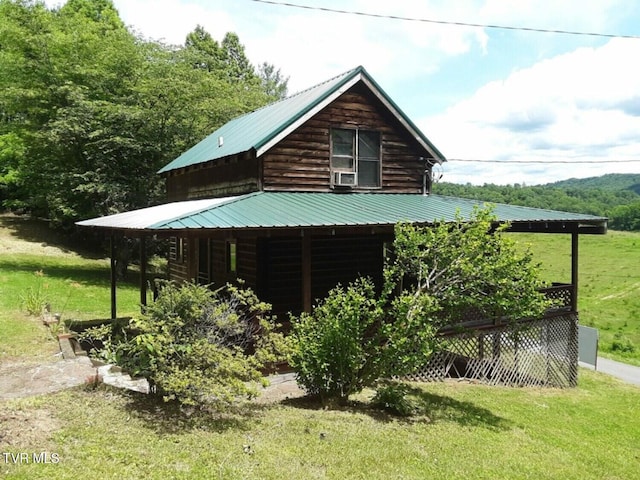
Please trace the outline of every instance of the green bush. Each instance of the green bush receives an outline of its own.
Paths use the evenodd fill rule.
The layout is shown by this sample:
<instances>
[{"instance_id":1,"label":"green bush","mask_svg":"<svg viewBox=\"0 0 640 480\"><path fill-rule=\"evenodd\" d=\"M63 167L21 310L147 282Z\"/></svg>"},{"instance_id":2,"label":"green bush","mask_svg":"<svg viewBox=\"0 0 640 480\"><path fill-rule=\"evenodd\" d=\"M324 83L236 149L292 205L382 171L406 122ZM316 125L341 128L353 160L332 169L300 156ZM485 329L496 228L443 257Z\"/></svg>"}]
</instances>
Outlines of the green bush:
<instances>
[{"instance_id":1,"label":"green bush","mask_svg":"<svg viewBox=\"0 0 640 480\"><path fill-rule=\"evenodd\" d=\"M372 368L371 362L376 339L372 336L381 320L383 312L378 304L373 283L367 279L360 279L345 288L338 286L314 309L313 314L304 313L298 318L292 318L292 331L290 337L292 351L289 361L290 365L296 370L298 383L310 394L319 396L324 399L334 398L344 403L349 395L358 392L375 380L377 373Z\"/></svg>"},{"instance_id":2,"label":"green bush","mask_svg":"<svg viewBox=\"0 0 640 480\"><path fill-rule=\"evenodd\" d=\"M622 332L618 332L614 335L614 339L612 342L611 351L622 353L635 353L636 348L632 341L628 338L624 338Z\"/></svg>"},{"instance_id":3,"label":"green bush","mask_svg":"<svg viewBox=\"0 0 640 480\"><path fill-rule=\"evenodd\" d=\"M86 333L85 340L93 336L103 344L100 354L103 358L115 362L132 375L147 377L153 392L163 397L165 401L176 400L184 405L211 405L221 408L234 403L241 397L254 397L257 393L256 384L264 380L261 371L267 363L278 361L283 342L281 335L274 333L275 324L269 316L270 306L258 300L251 290L230 285L214 291L204 286L189 283L179 286L163 281L157 301L147 307L145 315L131 321L120 331L102 327Z\"/></svg>"},{"instance_id":4,"label":"green bush","mask_svg":"<svg viewBox=\"0 0 640 480\"><path fill-rule=\"evenodd\" d=\"M371 402L372 406L382 409L398 416L408 417L414 414L417 410L416 406L407 396L410 390L406 384L395 382L390 382L381 385L377 390Z\"/></svg>"},{"instance_id":5,"label":"green bush","mask_svg":"<svg viewBox=\"0 0 640 480\"><path fill-rule=\"evenodd\" d=\"M345 403L350 395L373 385L380 380L409 375L426 364L437 346L437 333L444 326L458 324L472 313L490 319L513 321L542 314L549 303L539 291L538 269L532 262L531 252L519 253L513 242L501 235L506 226L495 227L496 219L489 208L475 210L468 221L458 215L455 222L437 222L427 228L406 224L396 224L393 259L385 265L383 284L378 293L370 280L360 279L345 287L337 286L311 313L292 318L291 355L290 364L297 372L299 383L311 394Z\"/></svg>"}]
</instances>

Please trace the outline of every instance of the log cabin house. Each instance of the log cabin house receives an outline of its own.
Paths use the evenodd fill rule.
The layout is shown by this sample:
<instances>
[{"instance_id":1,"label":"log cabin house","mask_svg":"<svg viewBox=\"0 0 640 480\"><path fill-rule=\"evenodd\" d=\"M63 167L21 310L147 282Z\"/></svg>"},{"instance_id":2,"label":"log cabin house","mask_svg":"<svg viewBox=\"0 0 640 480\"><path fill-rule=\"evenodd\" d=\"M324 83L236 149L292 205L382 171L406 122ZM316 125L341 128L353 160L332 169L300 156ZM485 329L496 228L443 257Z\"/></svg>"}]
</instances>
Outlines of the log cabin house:
<instances>
[{"instance_id":1,"label":"log cabin house","mask_svg":"<svg viewBox=\"0 0 640 480\"><path fill-rule=\"evenodd\" d=\"M113 236L140 237L161 236L170 237L169 274L173 280L219 285L240 278L263 300L269 302L280 319L312 309L314 302L339 283L346 284L363 275L381 281L385 249L393 240L394 225L401 220L427 226L437 220L453 220L457 210L468 216L480 202L431 194L432 168L447 160L361 66L296 94L232 120L158 171L165 179L169 203L144 209L78 222L80 226L101 229ZM577 377L577 323L578 235L606 233L606 218L498 204L494 210L500 222L509 222L511 231L566 234L572 237L572 283L554 286L547 292L562 303L543 319L528 320L525 336L487 319L461 319L466 331L442 332L446 348L414 378L431 379L451 375L471 376L495 383L574 385ZM141 258L141 304L147 303L146 259ZM116 285L112 250L112 318L116 317Z\"/></svg>"}]
</instances>

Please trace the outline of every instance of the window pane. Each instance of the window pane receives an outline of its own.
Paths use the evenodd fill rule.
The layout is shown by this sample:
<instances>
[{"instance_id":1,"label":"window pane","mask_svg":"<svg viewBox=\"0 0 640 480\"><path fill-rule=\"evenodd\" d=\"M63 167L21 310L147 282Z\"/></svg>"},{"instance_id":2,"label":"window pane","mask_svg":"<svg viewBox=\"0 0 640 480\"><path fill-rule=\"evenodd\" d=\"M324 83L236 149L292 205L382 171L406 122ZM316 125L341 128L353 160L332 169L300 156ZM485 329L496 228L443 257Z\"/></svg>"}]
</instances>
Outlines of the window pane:
<instances>
[{"instance_id":1,"label":"window pane","mask_svg":"<svg viewBox=\"0 0 640 480\"><path fill-rule=\"evenodd\" d=\"M237 273L237 244L235 240L227 241L227 273Z\"/></svg>"},{"instance_id":2,"label":"window pane","mask_svg":"<svg viewBox=\"0 0 640 480\"><path fill-rule=\"evenodd\" d=\"M359 131L359 138L358 153L359 157L373 158L377 159L379 158L380 140L379 132L365 131Z\"/></svg>"},{"instance_id":3,"label":"window pane","mask_svg":"<svg viewBox=\"0 0 640 480\"><path fill-rule=\"evenodd\" d=\"M332 167L336 169L340 169L353 170L354 168L354 163L353 158L345 157L333 157L332 162Z\"/></svg>"},{"instance_id":4,"label":"window pane","mask_svg":"<svg viewBox=\"0 0 640 480\"><path fill-rule=\"evenodd\" d=\"M360 159L358 166L358 185L365 187L376 187L380 186L379 176L380 172L380 166L378 161L369 161Z\"/></svg>"},{"instance_id":5,"label":"window pane","mask_svg":"<svg viewBox=\"0 0 640 480\"><path fill-rule=\"evenodd\" d=\"M354 156L354 137L355 131L351 130L339 129L332 129L333 153L334 156Z\"/></svg>"}]
</instances>

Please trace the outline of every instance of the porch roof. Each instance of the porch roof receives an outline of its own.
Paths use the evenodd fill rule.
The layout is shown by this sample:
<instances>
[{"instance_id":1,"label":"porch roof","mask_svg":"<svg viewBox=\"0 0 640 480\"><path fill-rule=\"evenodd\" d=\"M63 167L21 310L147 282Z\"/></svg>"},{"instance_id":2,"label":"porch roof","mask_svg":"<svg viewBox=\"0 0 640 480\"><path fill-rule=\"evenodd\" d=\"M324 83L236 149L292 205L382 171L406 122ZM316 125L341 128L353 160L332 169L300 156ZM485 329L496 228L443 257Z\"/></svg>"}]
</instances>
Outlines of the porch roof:
<instances>
[{"instance_id":1,"label":"porch roof","mask_svg":"<svg viewBox=\"0 0 640 480\"><path fill-rule=\"evenodd\" d=\"M475 207L485 205L480 201L436 195L365 193L255 192L243 195L223 198L177 202L76 222L79 226L135 233L153 233L206 230L223 231L314 228L365 227L388 227L402 221L420 224L431 224L438 221L455 221L456 212L469 219ZM607 218L588 215L502 204L495 204L494 212L499 222L510 222L512 231L522 231L560 233L606 233Z\"/></svg>"}]
</instances>

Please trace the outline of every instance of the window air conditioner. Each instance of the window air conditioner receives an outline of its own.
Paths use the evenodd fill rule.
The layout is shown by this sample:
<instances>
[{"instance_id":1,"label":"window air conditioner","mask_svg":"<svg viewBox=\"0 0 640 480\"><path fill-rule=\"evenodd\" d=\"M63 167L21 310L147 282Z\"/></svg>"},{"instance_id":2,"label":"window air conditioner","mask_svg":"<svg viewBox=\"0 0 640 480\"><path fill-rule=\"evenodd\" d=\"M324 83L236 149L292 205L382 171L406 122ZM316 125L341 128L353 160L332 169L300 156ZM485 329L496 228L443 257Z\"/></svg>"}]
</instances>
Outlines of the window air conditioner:
<instances>
[{"instance_id":1,"label":"window air conditioner","mask_svg":"<svg viewBox=\"0 0 640 480\"><path fill-rule=\"evenodd\" d=\"M353 187L356 186L356 182L357 178L355 172L334 172L334 185L337 186Z\"/></svg>"}]
</instances>

